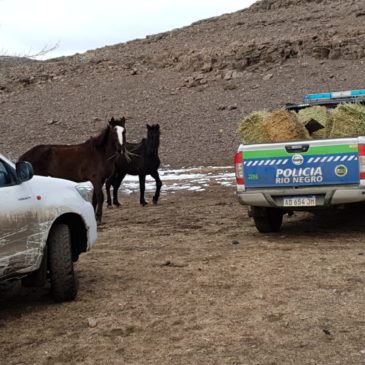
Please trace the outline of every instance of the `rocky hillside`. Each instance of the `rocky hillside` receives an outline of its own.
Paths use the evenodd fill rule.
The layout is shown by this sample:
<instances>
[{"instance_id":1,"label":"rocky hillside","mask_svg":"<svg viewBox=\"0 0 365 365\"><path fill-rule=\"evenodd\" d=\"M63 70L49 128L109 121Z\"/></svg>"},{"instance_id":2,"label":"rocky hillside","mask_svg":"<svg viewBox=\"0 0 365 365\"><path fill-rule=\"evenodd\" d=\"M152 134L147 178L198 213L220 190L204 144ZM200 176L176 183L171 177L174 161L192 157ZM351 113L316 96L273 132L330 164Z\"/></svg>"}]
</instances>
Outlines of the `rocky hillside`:
<instances>
[{"instance_id":1,"label":"rocky hillside","mask_svg":"<svg viewBox=\"0 0 365 365\"><path fill-rule=\"evenodd\" d=\"M163 165L186 166L232 164L232 156L238 143L236 132L237 124L244 114L256 109L273 108L288 102L299 101L304 93L365 87L363 72L365 53L365 0L262 0L245 10L197 22L187 27L147 37L143 39L90 51L83 54L39 62L18 62L0 59L0 101L2 134L0 140L0 151L14 158L36 143L80 143L98 131L110 116L127 116L128 140L137 140L146 134L145 123L160 123L162 129L161 154Z\"/></svg>"}]
</instances>

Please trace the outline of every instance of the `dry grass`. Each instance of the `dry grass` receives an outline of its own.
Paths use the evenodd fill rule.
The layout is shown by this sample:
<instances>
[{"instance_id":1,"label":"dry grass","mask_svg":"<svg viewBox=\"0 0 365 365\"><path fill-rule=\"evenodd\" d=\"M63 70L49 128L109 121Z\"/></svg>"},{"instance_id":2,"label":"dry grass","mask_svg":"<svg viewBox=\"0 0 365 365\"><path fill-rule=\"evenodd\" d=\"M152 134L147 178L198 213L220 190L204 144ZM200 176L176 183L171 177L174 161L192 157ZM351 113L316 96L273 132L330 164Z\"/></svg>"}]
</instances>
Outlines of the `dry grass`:
<instances>
[{"instance_id":1,"label":"dry grass","mask_svg":"<svg viewBox=\"0 0 365 365\"><path fill-rule=\"evenodd\" d=\"M329 135L329 137L333 138L338 137L353 137L361 135L365 135L365 106L358 104L340 104L333 112L333 125Z\"/></svg>"},{"instance_id":2,"label":"dry grass","mask_svg":"<svg viewBox=\"0 0 365 365\"><path fill-rule=\"evenodd\" d=\"M253 112L251 113L241 121L238 129L238 133L240 138L242 142L246 144L257 143L265 143L270 142L270 138L263 127L263 119L270 113L263 111Z\"/></svg>"},{"instance_id":3,"label":"dry grass","mask_svg":"<svg viewBox=\"0 0 365 365\"><path fill-rule=\"evenodd\" d=\"M328 136L332 128L333 122L331 114L326 107L322 106L314 106L299 110L298 115L299 122L306 126L312 120L314 120L320 124L323 128L311 133L311 136L318 139L325 138Z\"/></svg>"},{"instance_id":4,"label":"dry grass","mask_svg":"<svg viewBox=\"0 0 365 365\"><path fill-rule=\"evenodd\" d=\"M269 137L269 140L277 142L299 140L306 139L310 139L310 136L307 130L298 120L296 113L292 112L282 109L280 109L266 115L263 122L263 127Z\"/></svg>"}]
</instances>

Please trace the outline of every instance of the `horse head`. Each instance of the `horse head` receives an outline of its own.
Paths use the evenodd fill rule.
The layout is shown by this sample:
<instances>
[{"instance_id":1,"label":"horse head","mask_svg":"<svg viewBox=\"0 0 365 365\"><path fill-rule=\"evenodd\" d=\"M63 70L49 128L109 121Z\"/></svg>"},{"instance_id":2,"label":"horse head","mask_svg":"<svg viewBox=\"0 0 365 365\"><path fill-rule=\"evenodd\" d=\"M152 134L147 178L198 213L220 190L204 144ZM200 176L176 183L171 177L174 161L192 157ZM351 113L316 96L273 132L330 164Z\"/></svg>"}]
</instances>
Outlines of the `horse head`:
<instances>
[{"instance_id":1,"label":"horse head","mask_svg":"<svg viewBox=\"0 0 365 365\"><path fill-rule=\"evenodd\" d=\"M147 148L149 152L150 153L157 154L159 146L160 138L160 128L159 124L155 124L151 125L147 124Z\"/></svg>"},{"instance_id":2,"label":"horse head","mask_svg":"<svg viewBox=\"0 0 365 365\"><path fill-rule=\"evenodd\" d=\"M124 154L125 149L126 137L125 121L125 117L119 118L115 118L113 116L109 122L109 126L111 134L111 139L116 151L119 153Z\"/></svg>"}]
</instances>

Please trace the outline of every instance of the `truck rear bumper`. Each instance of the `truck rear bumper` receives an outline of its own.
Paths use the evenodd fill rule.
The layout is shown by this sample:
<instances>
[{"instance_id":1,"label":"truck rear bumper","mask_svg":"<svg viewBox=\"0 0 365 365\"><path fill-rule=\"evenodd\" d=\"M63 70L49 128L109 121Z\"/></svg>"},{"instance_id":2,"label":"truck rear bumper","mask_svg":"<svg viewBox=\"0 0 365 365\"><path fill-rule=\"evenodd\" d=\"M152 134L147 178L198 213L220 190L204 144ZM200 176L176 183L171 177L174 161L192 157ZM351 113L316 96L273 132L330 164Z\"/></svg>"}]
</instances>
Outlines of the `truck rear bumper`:
<instances>
[{"instance_id":1,"label":"truck rear bumper","mask_svg":"<svg viewBox=\"0 0 365 365\"><path fill-rule=\"evenodd\" d=\"M308 207L301 207L301 209L312 209L318 207L326 207L344 204L357 203L365 201L365 187L357 187L359 186L345 189L343 188L327 188L329 187L315 189L311 188L301 188L300 190L290 189L277 189L261 191L256 190L254 191L243 191L237 190L237 194L239 202L244 205L267 207L272 207L288 209L296 209L292 207L284 207L284 197L316 196L316 206Z\"/></svg>"}]
</instances>

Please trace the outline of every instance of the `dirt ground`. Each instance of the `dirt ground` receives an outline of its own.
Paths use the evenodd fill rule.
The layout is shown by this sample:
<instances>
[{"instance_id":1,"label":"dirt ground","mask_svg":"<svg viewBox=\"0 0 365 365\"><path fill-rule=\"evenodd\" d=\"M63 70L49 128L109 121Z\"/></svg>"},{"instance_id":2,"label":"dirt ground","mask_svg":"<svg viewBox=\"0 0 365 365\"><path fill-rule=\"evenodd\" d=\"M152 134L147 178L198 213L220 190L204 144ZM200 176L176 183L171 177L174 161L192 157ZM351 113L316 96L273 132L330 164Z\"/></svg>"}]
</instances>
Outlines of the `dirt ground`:
<instances>
[{"instance_id":1,"label":"dirt ground","mask_svg":"<svg viewBox=\"0 0 365 365\"><path fill-rule=\"evenodd\" d=\"M10 364L243 364L365 364L365 318L363 308L365 296L365 280L364 213L341 211L337 214L318 216L303 214L285 218L282 233L262 235L257 232L244 207L238 205L233 188L212 184L205 192L188 192L164 193L158 206L140 207L136 193L122 196L123 208L106 210L98 241L90 252L82 256L76 268L80 281L79 295L75 302L54 305L47 289L24 289L15 283L0 286L0 364Z\"/></svg>"}]
</instances>

